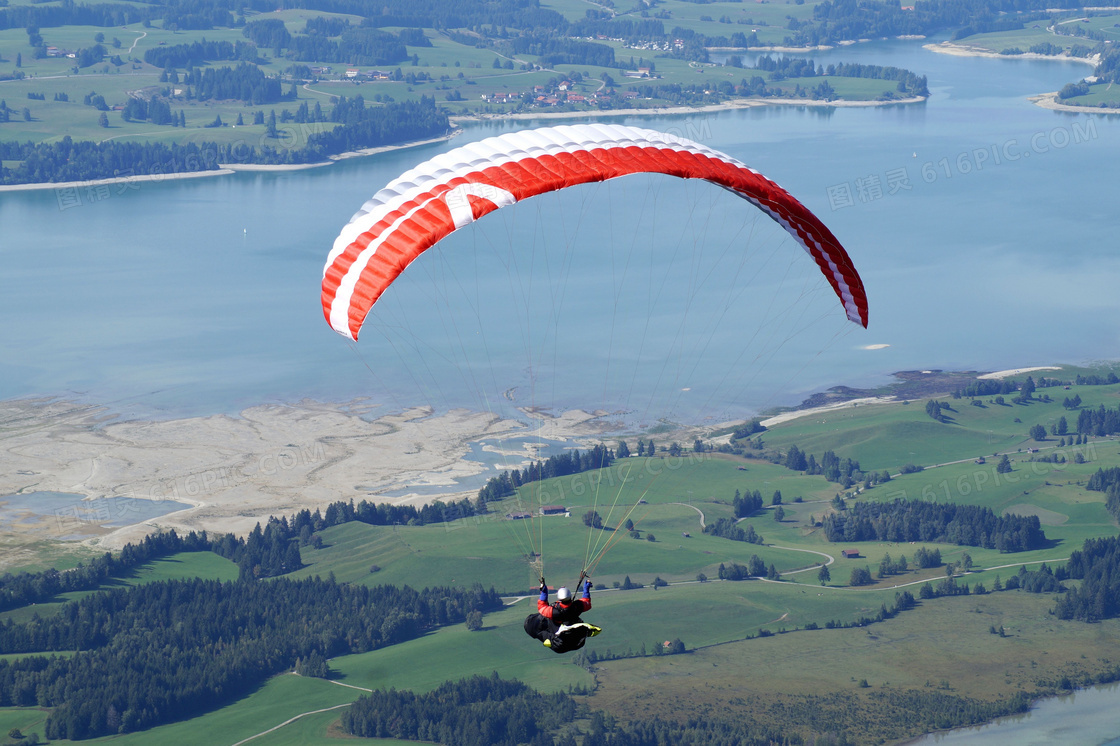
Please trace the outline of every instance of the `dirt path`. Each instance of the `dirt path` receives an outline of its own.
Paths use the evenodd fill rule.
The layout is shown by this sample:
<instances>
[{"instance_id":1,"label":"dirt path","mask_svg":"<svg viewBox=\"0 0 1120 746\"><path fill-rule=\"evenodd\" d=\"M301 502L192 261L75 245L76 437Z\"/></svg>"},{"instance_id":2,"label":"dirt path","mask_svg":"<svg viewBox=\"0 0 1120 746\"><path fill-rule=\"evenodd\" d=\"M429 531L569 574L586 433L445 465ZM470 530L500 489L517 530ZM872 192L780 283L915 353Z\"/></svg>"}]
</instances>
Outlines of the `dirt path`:
<instances>
[{"instance_id":1,"label":"dirt path","mask_svg":"<svg viewBox=\"0 0 1120 746\"><path fill-rule=\"evenodd\" d=\"M825 566L833 564L836 560L833 556L826 553L813 550L801 549L785 547L777 545L768 545L770 547L789 551L806 552L825 557L829 560L825 564ZM817 569L821 566L819 564L804 568L780 573L780 575L791 575Z\"/></svg>"},{"instance_id":2,"label":"dirt path","mask_svg":"<svg viewBox=\"0 0 1120 746\"><path fill-rule=\"evenodd\" d=\"M705 520L705 516L703 512L698 508L692 505L684 503L669 503L667 504L679 505L683 506L688 507L696 511L700 516L700 526L702 530L706 527Z\"/></svg>"},{"instance_id":3,"label":"dirt path","mask_svg":"<svg viewBox=\"0 0 1120 746\"><path fill-rule=\"evenodd\" d=\"M147 36L147 32L143 31L133 42L129 49L127 50L126 54L131 54L134 50L138 42Z\"/></svg>"},{"instance_id":4,"label":"dirt path","mask_svg":"<svg viewBox=\"0 0 1120 746\"><path fill-rule=\"evenodd\" d=\"M236 742L233 746L239 746L257 738L273 732L292 723L301 718L306 716L348 707L351 703L342 703L342 704L320 709L301 713L273 727ZM335 681L328 682L339 686L369 693L373 691L372 689L357 686ZM301 675L293 672L291 675L299 676Z\"/></svg>"},{"instance_id":5,"label":"dirt path","mask_svg":"<svg viewBox=\"0 0 1120 746\"><path fill-rule=\"evenodd\" d=\"M233 744L233 746L240 746L259 737L266 735L288 725L305 716L329 711L339 709L350 706L351 703L345 703L334 706L320 709L301 713L273 727L244 739Z\"/></svg>"}]
</instances>

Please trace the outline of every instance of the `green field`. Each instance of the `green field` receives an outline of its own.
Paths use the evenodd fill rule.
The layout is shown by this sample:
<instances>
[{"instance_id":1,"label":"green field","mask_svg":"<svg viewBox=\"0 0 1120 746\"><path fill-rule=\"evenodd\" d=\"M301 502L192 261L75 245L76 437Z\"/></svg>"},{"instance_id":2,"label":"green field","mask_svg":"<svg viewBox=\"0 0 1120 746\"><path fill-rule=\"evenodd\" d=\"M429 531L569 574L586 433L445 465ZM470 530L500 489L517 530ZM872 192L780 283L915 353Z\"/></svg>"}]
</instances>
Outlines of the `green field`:
<instances>
[{"instance_id":1,"label":"green field","mask_svg":"<svg viewBox=\"0 0 1120 746\"><path fill-rule=\"evenodd\" d=\"M0 708L0 732L6 737L14 729L18 729L25 736L37 731L42 735L42 728L48 714L46 710L35 708Z\"/></svg>"},{"instance_id":2,"label":"green field","mask_svg":"<svg viewBox=\"0 0 1120 746\"><path fill-rule=\"evenodd\" d=\"M21 55L23 80L0 81L0 96L14 112L0 133L6 141L50 142L67 135L76 139L142 141L169 143L207 142L291 147L301 145L309 130L287 127L288 139L278 142L267 139L264 126L251 124L255 112L295 111L301 103L330 105L332 97L362 95L368 102L380 97L402 102L429 95L453 114L501 113L513 110L518 104L486 104L481 97L501 93L524 93L577 72L586 79L572 91L587 95L600 89L607 74L623 89L637 81L624 77L622 69L563 64L549 70L521 70L522 63L539 63L539 58L522 55L513 70L492 68L495 59L504 60L496 51L453 42L446 33L425 29L432 47L409 47L419 60L385 67L409 74L428 74L432 81L403 82L352 80L345 76L347 64L331 63L332 72L298 88L296 99L256 107L237 101L196 101L178 97L171 99L172 113L184 112L185 129L124 120L119 109L132 97L176 86L160 82L161 70L142 61L147 50L202 40L235 42L245 40L239 28L220 28L194 32L160 28L159 22L145 29L141 24L105 29L83 26L42 28L43 43L68 52L94 46L96 33L104 33L107 60L79 70L74 59L63 56L35 59L25 29L0 30L0 72L15 72L16 54ZM675 0L658 4L666 29L677 25L713 36L756 33L762 43L779 45L789 32L785 28L789 17L810 19L816 2L751 4L720 2L703 5ZM663 57L656 60L659 79L648 82L658 85L733 82L757 73ZM895 90L891 81L830 78L839 98L860 101L876 100ZM248 20L280 18L291 32L301 31L309 17L344 17L357 24L359 17L296 9L248 15ZM651 60L662 51L625 48L620 42L599 41L613 47L618 61ZM284 76L292 60L271 58L272 50L261 50L260 68L267 74ZM550 6L573 20L582 17L591 4L560 0ZM101 94L109 107L107 128L100 125L101 112L82 102L91 93ZM628 100L627 109L665 106L666 100ZM819 78L783 83L790 97L798 81L806 88L820 84ZM208 128L219 116L225 126ZM45 100L28 99L28 94L44 95ZM54 101L57 94L65 94L69 101ZM577 103L560 110L581 110ZM328 129L334 125L322 124L312 130ZM225 60L212 66L235 65ZM108 59L118 55L119 66ZM358 67L364 73L374 68Z\"/></svg>"},{"instance_id":3,"label":"green field","mask_svg":"<svg viewBox=\"0 0 1120 746\"><path fill-rule=\"evenodd\" d=\"M823 598L793 585L727 582L595 595L595 607L587 616L605 628L592 643L599 652L650 649L661 639L680 636L692 652L681 656L635 658L596 663L593 675L526 638L521 628L527 602L487 616L484 630L472 633L457 625L387 649L331 660L336 683L287 675L277 676L249 697L205 716L142 733L97 740L118 743L232 743L281 724L301 714L347 704L362 692L351 687L429 690L446 680L496 671L504 678L518 678L544 690L596 684L587 704L625 719L649 717L684 718L707 711L744 711L754 720L789 727L788 707L809 704L839 724L862 717L872 741L901 735L870 696L885 690L931 692L995 701L1013 694L1051 691L1047 684L1064 675L1097 674L1117 661L1109 652L1120 642L1120 624L1113 620L1097 625L1059 622L1046 613L1052 599L1019 592L932 600L894 619L866 628L794 631L798 614L844 619L875 610L894 593L832 593ZM328 743L338 710L304 716L252 742L268 744ZM14 725L42 721L42 711L5 709L0 717ZM756 622L769 615L774 636L741 641L744 635L757 633ZM1004 626L1007 637L991 635L991 626ZM868 691L856 685L861 678L870 682Z\"/></svg>"},{"instance_id":4,"label":"green field","mask_svg":"<svg viewBox=\"0 0 1120 746\"><path fill-rule=\"evenodd\" d=\"M976 34L964 38L959 42L962 44L999 53L1008 50L1017 49L1024 53L1028 52L1031 46L1048 43L1061 48L1068 52L1075 45L1092 47L1099 43L1095 40L1072 35L1071 30L1075 27L1090 31L1102 33L1113 41L1120 40L1120 14L1105 14L1086 17L1068 17L1055 20L1038 20L1029 22L1025 29ZM1062 30L1062 33L1055 33L1051 28Z\"/></svg>"},{"instance_id":5,"label":"green field","mask_svg":"<svg viewBox=\"0 0 1120 746\"><path fill-rule=\"evenodd\" d=\"M958 43L973 47L989 50L998 53L1011 49L1018 49L1026 54L1032 45L1048 43L1067 49L1072 45L1073 41L1070 37L1059 36L1047 30L1048 21L1035 21L1027 28L1018 30L976 34L964 38Z\"/></svg>"},{"instance_id":6,"label":"green field","mask_svg":"<svg viewBox=\"0 0 1120 746\"><path fill-rule=\"evenodd\" d=\"M334 574L340 581L421 585L481 583L511 594L533 586L526 556L543 544L546 550L545 575L556 584L572 582L582 567L592 567L597 585L605 588L625 579L649 584L656 576L670 582L688 581L703 573L713 579L720 563L744 563L755 553L792 583L818 585L816 564L832 560L830 586L846 585L852 565L876 567L885 556L912 555L916 547L874 542L860 544L861 560L838 560L840 546L827 542L813 523L834 509L827 502L841 491L852 497L856 491L764 461L717 454L690 454L683 456L621 460L599 476L590 473L528 485L516 497L491 505L491 513L432 527L412 526L381 527L352 523L323 531L323 549L305 550L302 576ZM895 478L858 494L860 500L920 499L980 505L998 513L1038 514L1050 543L1045 549L1011 555L973 547L941 546L946 562L956 562L967 552L975 563L973 580L987 583L1014 570L981 571L1010 564L1063 560L1087 538L1115 532L1116 521L1103 509L1103 494L1085 491L1083 484L1098 468L1120 464L1120 451L1114 439L1096 439L1084 446L1057 448L1057 437L1036 443L1025 434L1032 424L1052 425L1062 416L1076 426L1076 413L1061 408L1065 396L1081 395L1084 407L1115 406L1120 399L1120 385L1039 389L1055 401L973 406L965 399L938 398L953 407L947 422L936 422L925 413L925 400L845 409L804 417L776 427L761 435L768 449L786 450L792 443L819 458L827 449L859 461L865 471L888 471ZM784 521L777 523L770 507L744 520L763 536L765 546L727 540L702 533L700 515L708 522L732 515L731 500L735 490L758 490L768 504L775 490L783 494ZM610 530L631 519L642 535L638 541L613 530L591 531L580 520L589 509L598 511ZM543 504L564 504L570 514L517 522L504 517L513 510L536 511ZM942 577L941 570L911 571L882 581L877 588ZM996 452L1011 456L1012 473L998 475ZM1063 453L1067 463L1053 464L1029 459ZM915 474L899 475L900 467L910 462L927 467ZM607 547L596 565L596 549ZM1073 463L1079 453L1086 463Z\"/></svg>"},{"instance_id":7,"label":"green field","mask_svg":"<svg viewBox=\"0 0 1120 746\"><path fill-rule=\"evenodd\" d=\"M976 597L961 597L925 602L920 609L867 628L800 632L714 647L675 657L616 661L596 666L599 687L588 702L622 717L640 719L652 716L686 718L701 713L741 709L748 718L788 729L815 725L818 731L852 722L862 723L865 744L901 737L897 729L913 712L886 712L872 697L884 691L939 693L993 701L1021 692L1047 691L1046 682L1083 672L1098 672L1117 662L1113 652L1120 628L1114 620L1100 626L1056 622L1047 612L1051 599L1016 592ZM1004 626L1008 636L1001 638L989 632L990 626ZM869 683L867 690L857 684L862 678Z\"/></svg>"},{"instance_id":8,"label":"green field","mask_svg":"<svg viewBox=\"0 0 1120 746\"><path fill-rule=\"evenodd\" d=\"M892 605L901 586L917 596L921 583L945 578L945 567L908 571L856 589L847 585L851 568L868 566L874 574L884 556L912 556L918 545L883 542L829 544L814 523L834 509L830 498L841 492L850 500L920 499L980 505L1001 513L1037 515L1050 542L1043 549L1012 554L974 547L936 544L948 564L970 555L974 568L957 582L990 588L1025 565L1059 564L1090 537L1116 535L1116 522L1103 506L1103 495L1083 489L1095 469L1120 465L1120 441L1110 437L1058 449L1055 437L1036 443L1025 434L1032 424L1077 423L1060 400L1077 395L1088 409L1120 403L1120 385L1041 388L1027 404L934 397L952 407L943 423L928 417L924 399L815 413L772 427L760 436L769 449L797 446L819 457L827 448L894 477L867 490L843 487L757 458L708 453L624 458L606 469L524 485L517 496L492 504L490 514L430 525L374 526L352 522L321 531L321 549L303 548L304 567L293 576L332 576L342 583L430 585L482 583L514 596L507 608L486 615L478 633L454 624L402 644L330 660L334 681L278 675L247 697L206 716L108 740L127 743L233 743L274 728L253 744L329 743L337 740L339 711L365 690L390 687L425 692L448 680L494 671L544 690L592 689L582 700L619 718L686 718L705 713L739 713L758 724L797 729L804 735L847 724L871 742L901 738L931 727L903 710L885 709L880 694L937 701L1005 702L1018 692L1037 697L1051 692L1060 677L1089 681L1117 664L1108 652L1120 642L1120 620L1088 625L1052 617L1053 597L1017 591L927 600L911 611L865 628L823 629L827 623L854 624ZM587 646L602 659L588 670L526 638L521 622L536 606L526 554L544 547L546 577L555 585L574 582L582 566L594 567L593 608L585 617L605 630ZM192 576L233 580L237 567L211 553L179 554L147 564L104 588ZM747 520L765 540L761 546L703 534L699 522L731 516L734 490L759 490L768 506ZM719 563L746 562L754 553L783 574L780 580L717 581ZM43 711L7 708L0 716L9 727L42 728ZM570 515L508 521L506 512L537 509L543 503L564 505ZM17 622L56 610L66 598L2 615ZM653 657L652 650L672 638L685 641L688 655ZM604 519L606 530L589 529L580 518L594 508ZM780 490L785 519L776 522L769 498ZM997 451L1011 455L1012 472L996 473ZM647 587L623 591L611 587L627 577ZM613 530L630 517L641 538ZM1064 453L1067 463L1030 461L1055 452ZM818 564L828 562L832 580L821 586ZM899 467L908 461L927 467L902 476ZM858 548L859 559L840 559L842 548ZM1047 374L1070 378L1079 370ZM655 576L671 585L652 588Z\"/></svg>"},{"instance_id":9,"label":"green field","mask_svg":"<svg viewBox=\"0 0 1120 746\"><path fill-rule=\"evenodd\" d=\"M197 577L227 581L235 580L238 576L238 568L231 562L210 552L193 552L176 554L140 565L125 577L108 579L98 590L104 590L164 580ZM0 622L10 620L16 623L28 622L34 615L44 617L55 613L66 603L97 591L74 591L60 594L49 602L23 607L0 613Z\"/></svg>"},{"instance_id":10,"label":"green field","mask_svg":"<svg viewBox=\"0 0 1120 746\"><path fill-rule=\"evenodd\" d=\"M1116 86L1111 83L1097 83L1089 85L1089 93L1060 100L1059 103L1066 105L1079 106L1094 108L1103 107L1106 112L1113 113L1120 102L1120 86Z\"/></svg>"}]
</instances>

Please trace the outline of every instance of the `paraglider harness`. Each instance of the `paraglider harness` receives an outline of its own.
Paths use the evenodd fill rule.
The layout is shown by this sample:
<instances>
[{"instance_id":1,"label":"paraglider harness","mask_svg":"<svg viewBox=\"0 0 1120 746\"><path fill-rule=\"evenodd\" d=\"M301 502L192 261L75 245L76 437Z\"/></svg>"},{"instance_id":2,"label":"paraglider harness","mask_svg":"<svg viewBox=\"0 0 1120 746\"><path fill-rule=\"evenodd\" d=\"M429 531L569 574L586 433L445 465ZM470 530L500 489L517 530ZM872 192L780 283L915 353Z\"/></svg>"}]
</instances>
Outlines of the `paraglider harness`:
<instances>
[{"instance_id":1,"label":"paraglider harness","mask_svg":"<svg viewBox=\"0 0 1120 746\"><path fill-rule=\"evenodd\" d=\"M541 578L540 595L538 602L538 613L531 614L525 619L524 627L527 634L539 640L554 652L560 654L570 652L583 647L587 638L599 634L600 628L582 621L580 615L591 608L590 593L592 586L591 580L582 572L577 586L582 592L582 598L572 599L566 604L560 600L552 605L548 604L548 588L543 577Z\"/></svg>"}]
</instances>

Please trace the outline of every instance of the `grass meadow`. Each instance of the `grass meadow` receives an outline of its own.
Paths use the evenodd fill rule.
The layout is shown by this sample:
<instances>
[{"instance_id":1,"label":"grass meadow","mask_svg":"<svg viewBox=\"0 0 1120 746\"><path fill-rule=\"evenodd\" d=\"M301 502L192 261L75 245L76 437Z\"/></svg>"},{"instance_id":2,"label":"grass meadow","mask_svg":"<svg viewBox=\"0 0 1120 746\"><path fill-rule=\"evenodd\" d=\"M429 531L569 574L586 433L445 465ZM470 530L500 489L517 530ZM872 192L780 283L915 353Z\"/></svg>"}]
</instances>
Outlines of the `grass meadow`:
<instances>
[{"instance_id":1,"label":"grass meadow","mask_svg":"<svg viewBox=\"0 0 1120 746\"><path fill-rule=\"evenodd\" d=\"M68 135L76 139L142 141L169 143L205 142L300 147L309 132L334 126L329 124L287 130L287 138L279 142L267 139L264 125L252 125L254 113L297 109L301 103L329 105L334 96L388 97L397 102L431 96L455 115L483 110L498 113L512 110L514 104L485 104L480 97L501 93L523 93L557 78L579 73L587 79L575 89L586 95L599 89L608 74L623 88L632 83L619 69L580 65L560 65L554 70L533 71L494 69L495 52L457 43L431 28L425 31L433 46L407 48L418 60L381 68L431 76L432 82L355 81L344 78L347 64L331 63L332 72L323 79L298 88L296 99L256 107L237 101L172 101L173 113L184 112L185 128L124 121L119 111L106 111L109 127L99 126L100 112L82 102L87 93L102 94L109 106L122 106L135 91L169 87L160 81L161 70L142 61L147 50L205 40L235 42L245 40L239 28L220 28L194 32L161 28L158 22L146 29L140 24L106 29L78 25L41 29L44 43L70 52L95 45L95 35L103 32L108 56L120 56L120 66L107 60L79 70L69 57L34 58L25 29L0 30L0 72L14 71L18 53L25 79L0 82L0 97L16 112L1 134L8 141L50 142ZM810 18L816 2L753 4L718 2L705 5L669 0L658 7L669 13L666 26L678 25L714 36L756 32L763 43L780 45L787 34L788 17ZM733 83L760 73L665 58L657 60L658 84ZM849 100L873 100L896 89L890 81L829 78L839 97ZM340 16L357 23L357 16L296 9L249 15L249 20L279 18L293 32L301 32L309 17ZM271 57L272 50L261 49L260 67L267 75L283 75L293 61ZM624 48L620 42L600 41L614 47L617 60L652 59L657 52ZM589 6L567 0L546 4L573 20L582 17ZM820 84L820 79L790 80L782 84L790 96L798 82L807 88ZM663 101L635 99L627 105L636 108L663 106ZM27 99L28 93L43 94L46 100ZM68 101L54 101L55 94L66 94ZM224 127L207 127L220 117ZM236 64L221 60L215 67ZM31 115L26 121L22 113L25 107Z\"/></svg>"},{"instance_id":2,"label":"grass meadow","mask_svg":"<svg viewBox=\"0 0 1120 746\"><path fill-rule=\"evenodd\" d=\"M77 600L93 592L165 580L197 577L227 581L237 580L239 568L231 562L210 552L184 552L144 563L125 576L107 579L96 591L76 591L60 594L50 601L0 612L0 623L10 620L15 623L26 623L36 615L43 617L54 614L67 602Z\"/></svg>"},{"instance_id":3,"label":"grass meadow","mask_svg":"<svg viewBox=\"0 0 1120 746\"><path fill-rule=\"evenodd\" d=\"M923 499L984 505L995 511L1038 515L1051 545L1015 555L972 547L937 545L947 563L969 554L975 569L957 582L992 587L997 574L1006 580L1023 563L1060 562L1089 537L1116 534L1116 523L1103 507L1103 495L1084 490L1084 482L1099 467L1120 465L1120 442L1104 437L1077 448L1026 439L1029 426L1077 419L1058 402L979 406L940 396L953 407L946 422L935 422L925 412L925 400L833 411L783 423L761 435L768 448L796 445L818 456L829 448L896 476L862 493L764 461L710 453L624 459L606 469L523 486L517 496L491 505L493 514L426 526L339 525L321 532L322 548L302 550L306 566L294 576L331 575L343 582L425 585L481 583L520 597L485 617L481 632L455 624L400 645L331 660L334 681L278 675L248 697L202 717L111 740L115 743L233 743L310 713L252 741L256 744L335 743L340 710L367 689L395 687L425 692L448 680L494 671L548 690L593 689L587 703L623 718L700 716L740 708L759 724L857 723L869 742L900 737L908 726L875 698L885 692L917 691L1001 702L1017 693L1046 694L1061 676L1096 675L1116 664L1110 653L1120 641L1120 621L1089 625L1058 620L1049 613L1054 597L1018 591L928 600L895 618L863 628L806 630L806 626L856 622L892 605L901 585L916 595L921 582L944 578L945 568L911 571L859 588L847 587L851 568L867 565L874 573L884 556L911 555L917 546L884 542L860 543L858 560L839 559L841 545L828 543L814 523L833 508L830 498L841 491L851 500ZM539 550L543 539L546 573L553 586L571 582L599 549L610 546L594 569L593 609L585 617L605 630L587 646L601 656L631 656L678 637L690 653L599 661L590 672L525 636L521 623L536 606L526 553ZM731 516L734 490L782 493L784 520L778 522L770 505L746 520L765 538L762 546L704 535L699 522ZM234 579L237 567L209 552L155 560L105 588L190 576ZM784 574L781 582L715 580L720 562L746 562L753 553ZM1079 394L1085 407L1116 406L1120 385L1040 389L1058 399ZM0 723L32 730L46 717L39 709L0 709ZM503 517L514 509L533 510L544 504L564 504L571 515L514 521ZM642 538L633 539L623 530L589 530L580 517L594 508L612 529L631 517ZM19 622L58 609L61 599L3 615ZM997 474L995 451L1010 453L1012 472ZM1068 457L1064 465L1030 460L1056 451ZM647 587L624 591L611 588L627 576ZM927 466L920 472L899 476L898 467L907 461ZM820 584L817 564L830 561L831 581ZM672 584L654 589L655 576ZM788 714L805 707L805 719ZM713 582L696 582L698 572Z\"/></svg>"}]
</instances>

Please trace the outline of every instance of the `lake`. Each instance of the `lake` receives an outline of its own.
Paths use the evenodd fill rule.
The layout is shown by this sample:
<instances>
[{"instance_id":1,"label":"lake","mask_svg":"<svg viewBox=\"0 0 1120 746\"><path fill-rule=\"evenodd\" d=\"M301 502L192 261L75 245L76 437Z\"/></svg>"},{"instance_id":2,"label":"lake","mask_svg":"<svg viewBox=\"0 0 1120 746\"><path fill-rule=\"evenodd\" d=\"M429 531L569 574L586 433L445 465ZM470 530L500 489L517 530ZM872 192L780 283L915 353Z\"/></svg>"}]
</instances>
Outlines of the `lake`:
<instances>
[{"instance_id":1,"label":"lake","mask_svg":"<svg viewBox=\"0 0 1120 746\"><path fill-rule=\"evenodd\" d=\"M1120 713L1115 706L1120 693L1120 685L1111 684L1078 691L1072 694L1040 701L1027 713L1000 719L984 726L958 729L924 736L909 742L908 746L1002 746L1009 743L1018 746L1049 746L1056 743L1065 746L1120 746Z\"/></svg>"},{"instance_id":2,"label":"lake","mask_svg":"<svg viewBox=\"0 0 1120 746\"><path fill-rule=\"evenodd\" d=\"M4 353L0 363L0 397L59 396L104 404L127 417L161 417L238 411L262 402L367 397L394 410L418 404L517 414L515 407L607 409L637 427L662 421L717 422L785 404L832 385L877 386L897 369L986 369L1117 358L1120 323L1114 286L1120 267L1113 240L1115 210L1108 165L1120 162L1118 118L1044 111L1026 99L1089 74L1091 68L1073 63L952 57L924 50L919 42L889 40L811 54L818 62L849 61L904 67L928 76L932 96L924 104L858 108L764 107L705 115L622 117L625 124L675 132L731 154L778 182L818 213L847 247L866 283L872 315L868 331L850 324L808 260L778 228L714 186L641 176L538 198L483 219L420 258L382 299L356 345L330 332L318 305L322 264L337 231L370 194L419 161L466 142L545 122L474 122L452 141L346 161L328 168L122 185L65 194L52 190L0 194L0 316Z\"/></svg>"},{"instance_id":3,"label":"lake","mask_svg":"<svg viewBox=\"0 0 1120 746\"><path fill-rule=\"evenodd\" d=\"M101 497L88 499L78 494L42 491L0 496L0 526L9 532L35 526L61 540L85 539L96 534L98 528L117 528L138 523L191 507L189 504L174 501L124 497Z\"/></svg>"}]
</instances>

